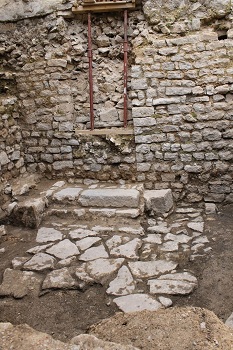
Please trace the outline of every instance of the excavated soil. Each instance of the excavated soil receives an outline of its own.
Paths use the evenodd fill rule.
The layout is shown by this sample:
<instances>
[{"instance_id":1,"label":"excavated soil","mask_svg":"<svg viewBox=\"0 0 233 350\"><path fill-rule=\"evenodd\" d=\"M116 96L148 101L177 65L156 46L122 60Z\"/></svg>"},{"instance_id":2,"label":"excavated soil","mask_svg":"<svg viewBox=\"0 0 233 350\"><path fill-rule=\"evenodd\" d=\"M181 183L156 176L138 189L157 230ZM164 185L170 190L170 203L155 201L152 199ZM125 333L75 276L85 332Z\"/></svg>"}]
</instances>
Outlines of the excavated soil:
<instances>
[{"instance_id":1,"label":"excavated soil","mask_svg":"<svg viewBox=\"0 0 233 350\"><path fill-rule=\"evenodd\" d=\"M26 323L37 330L51 334L54 338L66 341L79 334L87 332L91 325L116 314L117 309L104 293L104 288L96 284L87 290L81 291L76 290L64 291L59 290L42 295L38 298L31 295L18 300L6 297L0 298L0 322L10 322L14 324ZM233 299L232 295L233 285L233 236L232 232L233 222L233 206L229 205L221 208L220 212L213 216L207 216L205 224L207 234L211 243L212 252L204 258L200 258L190 264L187 268L191 267L199 282L198 288L188 297L172 297L175 306L182 306L186 305L206 308L214 312L224 322L233 311ZM6 253L0 257L0 265L1 281L4 270L11 265L11 261L14 257L22 255L28 249L32 247L32 237L35 237L36 231L23 228L11 227L9 235L0 238L1 248L6 248ZM166 337L176 337L180 334L172 334L178 329L172 329L168 315L163 321L164 327L171 328ZM118 330L118 322L111 332L121 337L126 325ZM232 349L228 345L224 347L193 347L193 349ZM141 349L171 349L163 345L158 348L141 345ZM184 322L186 335L193 332L191 324L186 327ZM177 350L187 348L183 347L171 347ZM137 337L142 337L141 330L138 335L133 335ZM134 346L140 346L135 341ZM140 322L145 322L144 317ZM131 334L125 337L131 338Z\"/></svg>"}]
</instances>

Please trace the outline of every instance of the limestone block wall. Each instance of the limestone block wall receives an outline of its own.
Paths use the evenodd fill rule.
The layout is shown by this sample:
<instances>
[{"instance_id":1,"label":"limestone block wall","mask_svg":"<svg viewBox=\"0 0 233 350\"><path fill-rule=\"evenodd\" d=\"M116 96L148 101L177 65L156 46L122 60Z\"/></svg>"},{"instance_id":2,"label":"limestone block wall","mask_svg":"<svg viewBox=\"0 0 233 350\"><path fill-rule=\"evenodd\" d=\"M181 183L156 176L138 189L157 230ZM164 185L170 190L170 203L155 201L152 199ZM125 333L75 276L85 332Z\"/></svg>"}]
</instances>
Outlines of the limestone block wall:
<instances>
[{"instance_id":1,"label":"limestone block wall","mask_svg":"<svg viewBox=\"0 0 233 350\"><path fill-rule=\"evenodd\" d=\"M209 29L199 33L173 37L157 36L147 32L147 37L134 39L135 64L132 68L132 89L133 93L132 110L135 134L138 181L144 181L146 188L172 188L178 199L185 195L189 201L194 202L202 200L220 202L224 200L232 201L233 151L233 42L232 29L228 30L227 37L222 40L218 40L217 32Z\"/></svg>"}]
</instances>

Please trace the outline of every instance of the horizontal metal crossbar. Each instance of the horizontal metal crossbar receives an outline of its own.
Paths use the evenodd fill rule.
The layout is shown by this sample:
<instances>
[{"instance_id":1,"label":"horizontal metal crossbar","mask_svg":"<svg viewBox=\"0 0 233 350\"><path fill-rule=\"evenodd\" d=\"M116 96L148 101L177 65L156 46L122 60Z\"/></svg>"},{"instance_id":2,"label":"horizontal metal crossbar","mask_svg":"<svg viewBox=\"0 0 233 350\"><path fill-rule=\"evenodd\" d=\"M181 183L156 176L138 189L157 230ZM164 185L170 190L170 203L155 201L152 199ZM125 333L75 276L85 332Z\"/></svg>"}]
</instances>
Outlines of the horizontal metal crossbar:
<instances>
[{"instance_id":1,"label":"horizontal metal crossbar","mask_svg":"<svg viewBox=\"0 0 233 350\"><path fill-rule=\"evenodd\" d=\"M76 6L73 6L72 10L73 14L80 14L90 12L104 12L119 11L125 9L134 9L135 7L135 0L116 0L118 1L110 0L105 0L107 1L101 0L85 0Z\"/></svg>"}]
</instances>

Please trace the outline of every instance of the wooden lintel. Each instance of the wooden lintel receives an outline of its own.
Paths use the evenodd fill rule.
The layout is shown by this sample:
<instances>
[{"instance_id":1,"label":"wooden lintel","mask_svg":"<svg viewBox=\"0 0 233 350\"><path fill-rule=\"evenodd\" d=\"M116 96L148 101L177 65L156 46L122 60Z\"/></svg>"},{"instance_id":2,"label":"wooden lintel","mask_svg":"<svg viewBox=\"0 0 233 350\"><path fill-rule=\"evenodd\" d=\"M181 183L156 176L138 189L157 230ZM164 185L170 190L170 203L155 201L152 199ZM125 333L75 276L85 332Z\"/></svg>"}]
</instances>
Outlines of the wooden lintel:
<instances>
[{"instance_id":1,"label":"wooden lintel","mask_svg":"<svg viewBox=\"0 0 233 350\"><path fill-rule=\"evenodd\" d=\"M84 130L76 129L75 132L76 135L133 135L134 133L134 132L133 128L110 128L108 129L100 129L88 130Z\"/></svg>"},{"instance_id":2,"label":"wooden lintel","mask_svg":"<svg viewBox=\"0 0 233 350\"><path fill-rule=\"evenodd\" d=\"M134 9L135 7L135 2L130 2L121 1L117 2L107 2L99 3L101 2L89 3L85 3L85 6L81 5L80 5L77 7L73 7L72 10L73 14L79 14L91 12L105 12L120 11L124 9Z\"/></svg>"}]
</instances>

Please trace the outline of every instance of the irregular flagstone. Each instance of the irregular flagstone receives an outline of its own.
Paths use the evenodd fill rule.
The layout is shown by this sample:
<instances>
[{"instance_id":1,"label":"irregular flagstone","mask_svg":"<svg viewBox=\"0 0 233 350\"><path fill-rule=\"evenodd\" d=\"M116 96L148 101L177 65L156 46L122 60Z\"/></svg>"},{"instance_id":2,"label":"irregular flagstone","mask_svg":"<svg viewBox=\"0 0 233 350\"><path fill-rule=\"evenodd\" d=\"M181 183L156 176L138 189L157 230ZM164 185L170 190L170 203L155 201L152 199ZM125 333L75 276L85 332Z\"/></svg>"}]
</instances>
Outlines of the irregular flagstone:
<instances>
[{"instance_id":1,"label":"irregular flagstone","mask_svg":"<svg viewBox=\"0 0 233 350\"><path fill-rule=\"evenodd\" d=\"M189 228L195 231L197 231L203 233L204 231L204 222L189 222L187 225Z\"/></svg>"},{"instance_id":2,"label":"irregular flagstone","mask_svg":"<svg viewBox=\"0 0 233 350\"><path fill-rule=\"evenodd\" d=\"M162 306L160 303L148 295L146 294L131 294L129 295L116 298L113 301L118 305L119 309L126 313L131 312L143 311L144 310L155 311L161 308Z\"/></svg>"},{"instance_id":3,"label":"irregular flagstone","mask_svg":"<svg viewBox=\"0 0 233 350\"><path fill-rule=\"evenodd\" d=\"M9 269L6 269L3 275L3 281L1 285L0 286L0 296L11 296L15 298L22 298L28 294L29 293L34 293L38 296L39 292L42 279L42 276L34 272L28 271L13 270L8 268Z\"/></svg>"},{"instance_id":4,"label":"irregular flagstone","mask_svg":"<svg viewBox=\"0 0 233 350\"><path fill-rule=\"evenodd\" d=\"M123 245L118 246L110 250L110 255L118 257L125 257L131 259L135 259L139 258L138 251L142 244L142 242L140 239L136 238Z\"/></svg>"},{"instance_id":5,"label":"irregular flagstone","mask_svg":"<svg viewBox=\"0 0 233 350\"><path fill-rule=\"evenodd\" d=\"M101 245L87 249L81 256L80 254L79 260L84 261L88 261L95 260L101 258L108 258L108 254L106 250L105 251L105 247L101 244Z\"/></svg>"},{"instance_id":6,"label":"irregular flagstone","mask_svg":"<svg viewBox=\"0 0 233 350\"><path fill-rule=\"evenodd\" d=\"M51 271L53 272L48 273L42 285L42 289L49 289L56 288L67 289L74 288L77 284L75 280L76 279L73 279L70 273L68 268L62 268L62 269Z\"/></svg>"},{"instance_id":7,"label":"irregular flagstone","mask_svg":"<svg viewBox=\"0 0 233 350\"><path fill-rule=\"evenodd\" d=\"M114 235L113 237L106 241L106 244L109 250L110 250L124 243L126 243L130 241L130 238L128 237L118 235Z\"/></svg>"},{"instance_id":8,"label":"irregular flagstone","mask_svg":"<svg viewBox=\"0 0 233 350\"><path fill-rule=\"evenodd\" d=\"M163 189L161 190L148 190L144 191L144 196L146 208L146 210L152 210L156 213L159 214L163 214L168 212L173 206L173 202L172 191L169 189Z\"/></svg>"},{"instance_id":9,"label":"irregular flagstone","mask_svg":"<svg viewBox=\"0 0 233 350\"><path fill-rule=\"evenodd\" d=\"M76 243L76 245L79 249L83 251L87 249L96 243L102 240L100 239L102 238L96 237L87 237L85 238L84 238L80 240Z\"/></svg>"},{"instance_id":10,"label":"irregular flagstone","mask_svg":"<svg viewBox=\"0 0 233 350\"><path fill-rule=\"evenodd\" d=\"M114 231L114 227L110 226L103 226L97 225L93 227L92 226L92 230L97 231L99 233L105 233L112 232Z\"/></svg>"},{"instance_id":11,"label":"irregular flagstone","mask_svg":"<svg viewBox=\"0 0 233 350\"><path fill-rule=\"evenodd\" d=\"M179 247L178 244L178 242L170 241L163 243L161 247L160 248L161 251L169 251L167 252L173 251L177 251Z\"/></svg>"},{"instance_id":12,"label":"irregular flagstone","mask_svg":"<svg viewBox=\"0 0 233 350\"><path fill-rule=\"evenodd\" d=\"M133 189L108 189L104 188L102 189L91 189L85 190L80 194L79 203L84 206L97 207L102 207L104 208L109 207L120 208L124 207L133 208L137 208L139 204L140 194L139 190Z\"/></svg>"},{"instance_id":13,"label":"irregular flagstone","mask_svg":"<svg viewBox=\"0 0 233 350\"><path fill-rule=\"evenodd\" d=\"M59 231L53 228L49 228L43 227L39 229L37 234L36 241L38 243L44 243L57 241L62 239L63 237L62 233Z\"/></svg>"},{"instance_id":14,"label":"irregular flagstone","mask_svg":"<svg viewBox=\"0 0 233 350\"><path fill-rule=\"evenodd\" d=\"M95 280L91 277L89 275L85 270L86 264L85 262L82 266L77 268L75 272L75 276L79 279L84 282L91 283L95 282Z\"/></svg>"},{"instance_id":15,"label":"irregular flagstone","mask_svg":"<svg viewBox=\"0 0 233 350\"><path fill-rule=\"evenodd\" d=\"M179 294L183 295L190 294L197 285L197 279L193 276L190 274L186 272L182 273L177 273L165 275L157 279L147 281L150 288L150 293L153 294L169 294L174 295Z\"/></svg>"},{"instance_id":16,"label":"irregular flagstone","mask_svg":"<svg viewBox=\"0 0 233 350\"><path fill-rule=\"evenodd\" d=\"M37 254L36 254L28 261L24 264L23 268L26 270L42 271L48 269L53 269L56 261L56 259L50 255L45 253L39 253Z\"/></svg>"},{"instance_id":17,"label":"irregular flagstone","mask_svg":"<svg viewBox=\"0 0 233 350\"><path fill-rule=\"evenodd\" d=\"M176 268L178 264L172 261L162 260L158 260L156 261L151 261L145 262L141 261L131 262L128 263L130 269L133 275L138 278L145 278L159 275L160 274L172 271Z\"/></svg>"},{"instance_id":18,"label":"irregular flagstone","mask_svg":"<svg viewBox=\"0 0 233 350\"><path fill-rule=\"evenodd\" d=\"M34 247L28 250L27 249L27 253L32 254L36 254L45 250L53 245L53 243L48 243L50 244L46 244Z\"/></svg>"},{"instance_id":19,"label":"irregular flagstone","mask_svg":"<svg viewBox=\"0 0 233 350\"><path fill-rule=\"evenodd\" d=\"M108 277L116 271L121 267L125 260L124 258L112 259L108 259L100 258L102 259L97 259L93 261L86 263L85 267L88 274L93 278L98 281L106 277Z\"/></svg>"},{"instance_id":20,"label":"irregular flagstone","mask_svg":"<svg viewBox=\"0 0 233 350\"><path fill-rule=\"evenodd\" d=\"M209 243L209 239L205 236L201 236L203 237L197 237L193 242L193 244L202 244Z\"/></svg>"},{"instance_id":21,"label":"irregular flagstone","mask_svg":"<svg viewBox=\"0 0 233 350\"><path fill-rule=\"evenodd\" d=\"M187 235L183 234L177 234L175 235L171 233L168 233L164 238L164 240L171 240L177 243L188 243L192 238Z\"/></svg>"},{"instance_id":22,"label":"irregular flagstone","mask_svg":"<svg viewBox=\"0 0 233 350\"><path fill-rule=\"evenodd\" d=\"M83 228L77 228L77 229L70 231L69 234L70 238L75 240L78 239L82 239L86 237L93 236L94 236L98 235L98 231L97 233L96 231Z\"/></svg>"},{"instance_id":23,"label":"irregular flagstone","mask_svg":"<svg viewBox=\"0 0 233 350\"><path fill-rule=\"evenodd\" d=\"M81 254L80 253L79 250L76 245L69 240L70 239L66 239L54 245L50 248L45 251L50 254L55 256L60 259L65 259L72 256Z\"/></svg>"},{"instance_id":24,"label":"irregular flagstone","mask_svg":"<svg viewBox=\"0 0 233 350\"><path fill-rule=\"evenodd\" d=\"M122 266L119 270L117 276L114 280L110 282L109 287L106 292L109 294L118 295L127 295L132 293L135 289L135 283L133 278L132 275L129 270L126 266Z\"/></svg>"},{"instance_id":25,"label":"irregular flagstone","mask_svg":"<svg viewBox=\"0 0 233 350\"><path fill-rule=\"evenodd\" d=\"M143 240L144 242L149 243L161 244L162 243L161 234L151 234L149 235L145 238Z\"/></svg>"},{"instance_id":26,"label":"irregular flagstone","mask_svg":"<svg viewBox=\"0 0 233 350\"><path fill-rule=\"evenodd\" d=\"M71 257L64 259L60 260L57 264L58 269L59 268L64 267L69 267L75 260L76 262L76 256L71 256Z\"/></svg>"},{"instance_id":27,"label":"irregular flagstone","mask_svg":"<svg viewBox=\"0 0 233 350\"><path fill-rule=\"evenodd\" d=\"M71 187L69 188L65 188L58 192L53 195L53 199L58 201L62 201L66 200L73 201L77 199L78 199L79 195L82 190L82 188L76 187Z\"/></svg>"}]
</instances>

